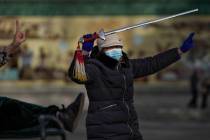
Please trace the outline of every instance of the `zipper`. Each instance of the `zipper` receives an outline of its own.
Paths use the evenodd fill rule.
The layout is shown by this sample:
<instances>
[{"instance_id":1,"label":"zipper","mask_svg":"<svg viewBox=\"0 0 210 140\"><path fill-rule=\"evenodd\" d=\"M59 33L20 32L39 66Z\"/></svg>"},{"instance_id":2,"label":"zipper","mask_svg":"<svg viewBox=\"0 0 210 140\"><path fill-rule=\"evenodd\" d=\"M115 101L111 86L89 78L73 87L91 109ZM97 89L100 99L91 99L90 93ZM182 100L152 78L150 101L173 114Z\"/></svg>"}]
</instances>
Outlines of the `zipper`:
<instances>
[{"instance_id":1,"label":"zipper","mask_svg":"<svg viewBox=\"0 0 210 140\"><path fill-rule=\"evenodd\" d=\"M108 106L107 106L100 109L100 110L104 110L115 106L118 104L113 104Z\"/></svg>"},{"instance_id":2,"label":"zipper","mask_svg":"<svg viewBox=\"0 0 210 140\"><path fill-rule=\"evenodd\" d=\"M124 103L128 111L128 117L130 117L130 110L126 102L125 101L125 94L127 89L126 82L126 78L123 72L124 85L123 98L123 105ZM133 135L133 131L131 127L127 121L127 125L131 132L131 135ZM118 73L119 71L120 73L119 69L119 66L120 62L117 66Z\"/></svg>"},{"instance_id":3,"label":"zipper","mask_svg":"<svg viewBox=\"0 0 210 140\"><path fill-rule=\"evenodd\" d=\"M125 101L125 95L127 87L126 84L126 78L124 74L123 73L124 84L125 90L124 88L125 91L123 95L123 101L128 111L128 117L130 117L130 110L128 105ZM131 127L127 121L128 128L130 129L131 133L131 135L133 135L133 131Z\"/></svg>"}]
</instances>

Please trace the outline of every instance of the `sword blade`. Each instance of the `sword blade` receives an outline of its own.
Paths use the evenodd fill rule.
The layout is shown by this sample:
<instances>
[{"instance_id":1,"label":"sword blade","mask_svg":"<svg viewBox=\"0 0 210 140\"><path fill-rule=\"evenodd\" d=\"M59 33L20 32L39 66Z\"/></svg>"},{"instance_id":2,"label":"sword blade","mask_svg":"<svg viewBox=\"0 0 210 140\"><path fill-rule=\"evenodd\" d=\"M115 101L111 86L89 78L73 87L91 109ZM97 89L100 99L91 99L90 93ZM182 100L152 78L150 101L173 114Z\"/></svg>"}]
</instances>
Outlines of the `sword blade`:
<instances>
[{"instance_id":1,"label":"sword blade","mask_svg":"<svg viewBox=\"0 0 210 140\"><path fill-rule=\"evenodd\" d=\"M188 14L195 12L199 11L197 10L199 9L195 9L191 10L183 12L173 15L157 19L144 22L140 23L130 26L124 27L117 29L107 32L105 32L105 36L116 33L121 32L132 29L144 26L150 24L155 23L166 20L180 16Z\"/></svg>"}]
</instances>

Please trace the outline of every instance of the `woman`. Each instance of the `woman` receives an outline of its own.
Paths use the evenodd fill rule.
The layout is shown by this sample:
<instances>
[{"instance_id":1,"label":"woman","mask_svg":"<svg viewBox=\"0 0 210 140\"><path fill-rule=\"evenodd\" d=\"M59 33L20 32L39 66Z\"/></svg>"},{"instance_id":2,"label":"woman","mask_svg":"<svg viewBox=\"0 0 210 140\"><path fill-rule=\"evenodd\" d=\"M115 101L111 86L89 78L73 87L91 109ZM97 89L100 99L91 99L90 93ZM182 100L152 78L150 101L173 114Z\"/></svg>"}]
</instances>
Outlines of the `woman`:
<instances>
[{"instance_id":1,"label":"woman","mask_svg":"<svg viewBox=\"0 0 210 140\"><path fill-rule=\"evenodd\" d=\"M85 61L85 68L88 80L84 82L87 91L89 102L88 114L86 119L87 135L88 140L102 140L106 139L111 140L143 140L142 136L139 130L138 119L137 114L134 107L133 90L133 83L134 79L153 74L165 68L169 65L175 62L180 59L181 54L186 52L193 47L192 39L194 34L192 33L185 41L180 48L174 48L161 53L152 57L133 59L129 59L126 54L122 51L123 47L123 44L120 38L115 34L110 35L106 36L106 40L97 39L97 45L92 52L91 57ZM82 83L73 77L73 73L74 61L73 61L69 69L69 75L73 81L81 84Z\"/></svg>"}]
</instances>

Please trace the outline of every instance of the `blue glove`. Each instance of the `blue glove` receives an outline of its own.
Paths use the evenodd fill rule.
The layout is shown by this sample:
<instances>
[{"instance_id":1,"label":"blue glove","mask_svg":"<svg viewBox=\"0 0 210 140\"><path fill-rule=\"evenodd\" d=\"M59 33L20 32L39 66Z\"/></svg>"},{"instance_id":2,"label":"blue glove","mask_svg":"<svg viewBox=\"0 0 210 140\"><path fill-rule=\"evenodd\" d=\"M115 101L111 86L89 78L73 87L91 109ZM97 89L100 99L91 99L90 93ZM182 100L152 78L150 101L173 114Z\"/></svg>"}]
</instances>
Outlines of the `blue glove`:
<instances>
[{"instance_id":1,"label":"blue glove","mask_svg":"<svg viewBox=\"0 0 210 140\"><path fill-rule=\"evenodd\" d=\"M93 49L94 43L94 39L89 41L84 41L82 44L82 50L84 50L88 52L89 52ZM95 37L92 35L94 34L87 34L83 36L83 39L87 39Z\"/></svg>"},{"instance_id":2,"label":"blue glove","mask_svg":"<svg viewBox=\"0 0 210 140\"><path fill-rule=\"evenodd\" d=\"M194 47L193 41L193 37L195 33L193 32L194 33L190 33L190 34L187 38L183 43L181 47L180 46L180 50L184 53L188 51L192 48Z\"/></svg>"}]
</instances>

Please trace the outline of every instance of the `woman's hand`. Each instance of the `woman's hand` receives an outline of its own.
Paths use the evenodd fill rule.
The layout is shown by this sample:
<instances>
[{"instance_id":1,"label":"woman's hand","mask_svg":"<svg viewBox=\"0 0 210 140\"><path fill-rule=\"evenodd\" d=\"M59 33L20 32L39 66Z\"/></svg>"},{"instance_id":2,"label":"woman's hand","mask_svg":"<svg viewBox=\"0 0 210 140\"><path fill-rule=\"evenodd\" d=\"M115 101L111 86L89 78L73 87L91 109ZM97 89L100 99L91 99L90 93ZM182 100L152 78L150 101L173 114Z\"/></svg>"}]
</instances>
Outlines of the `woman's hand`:
<instances>
[{"instance_id":1,"label":"woman's hand","mask_svg":"<svg viewBox=\"0 0 210 140\"><path fill-rule=\"evenodd\" d=\"M80 43L82 43L82 47L83 55L89 55L92 50L94 46L94 42L97 37L97 34L95 33L91 34L89 34L83 35L80 39Z\"/></svg>"},{"instance_id":2,"label":"woman's hand","mask_svg":"<svg viewBox=\"0 0 210 140\"><path fill-rule=\"evenodd\" d=\"M195 46L193 42L193 37L195 33L190 33L190 34L187 38L183 43L179 50L180 55L181 54L186 52L193 48Z\"/></svg>"}]
</instances>

